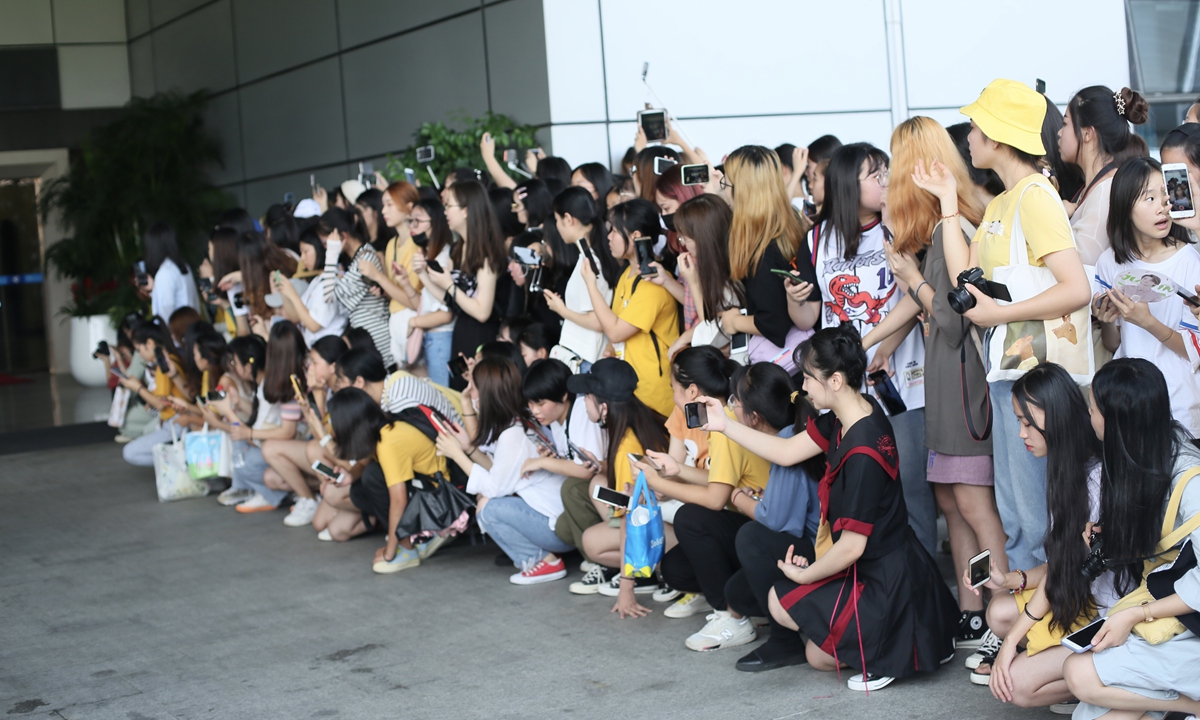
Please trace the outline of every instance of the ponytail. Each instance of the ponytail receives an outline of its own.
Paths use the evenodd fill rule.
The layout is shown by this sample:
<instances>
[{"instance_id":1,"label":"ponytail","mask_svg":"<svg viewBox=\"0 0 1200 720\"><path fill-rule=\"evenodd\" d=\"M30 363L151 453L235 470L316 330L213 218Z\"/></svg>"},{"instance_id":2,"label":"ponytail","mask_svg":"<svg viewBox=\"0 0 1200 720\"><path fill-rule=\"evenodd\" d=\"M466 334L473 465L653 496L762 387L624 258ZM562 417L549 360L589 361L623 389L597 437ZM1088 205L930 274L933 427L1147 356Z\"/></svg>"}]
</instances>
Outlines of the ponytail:
<instances>
[{"instance_id":1,"label":"ponytail","mask_svg":"<svg viewBox=\"0 0 1200 720\"><path fill-rule=\"evenodd\" d=\"M591 230L588 239L589 246L598 263L600 273L610 287L615 287L621 272L620 263L612 256L607 239L604 235L604 216L597 213L597 203L584 188L575 186L566 188L555 197L553 204L553 212L557 215L565 216L569 215L581 223L590 226ZM604 202L604 195L599 202Z\"/></svg>"},{"instance_id":2,"label":"ponytail","mask_svg":"<svg viewBox=\"0 0 1200 720\"><path fill-rule=\"evenodd\" d=\"M737 362L727 358L716 348L710 345L687 347L676 355L671 368L672 378L684 388L695 384L705 396L716 398L723 401L731 395L730 381L737 369L741 367Z\"/></svg>"}]
</instances>

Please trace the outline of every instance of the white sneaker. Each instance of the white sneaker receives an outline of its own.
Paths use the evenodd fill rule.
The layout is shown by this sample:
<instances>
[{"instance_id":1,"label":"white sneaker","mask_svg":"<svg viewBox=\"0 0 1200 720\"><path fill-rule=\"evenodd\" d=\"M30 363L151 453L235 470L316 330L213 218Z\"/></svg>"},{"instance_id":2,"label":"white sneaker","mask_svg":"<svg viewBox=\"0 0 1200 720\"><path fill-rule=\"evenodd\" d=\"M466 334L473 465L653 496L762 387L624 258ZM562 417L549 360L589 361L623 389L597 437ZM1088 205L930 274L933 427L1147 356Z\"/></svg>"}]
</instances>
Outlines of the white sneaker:
<instances>
[{"instance_id":1,"label":"white sneaker","mask_svg":"<svg viewBox=\"0 0 1200 720\"><path fill-rule=\"evenodd\" d=\"M328 527L319 532L317 536L318 540L328 542L334 541Z\"/></svg>"},{"instance_id":2,"label":"white sneaker","mask_svg":"<svg viewBox=\"0 0 1200 720\"><path fill-rule=\"evenodd\" d=\"M427 541L416 545L419 557L423 561L429 558L442 546L447 542L448 538L439 535L435 535Z\"/></svg>"},{"instance_id":3,"label":"white sneaker","mask_svg":"<svg viewBox=\"0 0 1200 720\"><path fill-rule=\"evenodd\" d=\"M581 572L585 573L585 574L589 573L596 568L601 566L597 564L587 560L583 560L580 564L579 568Z\"/></svg>"},{"instance_id":4,"label":"white sneaker","mask_svg":"<svg viewBox=\"0 0 1200 720\"><path fill-rule=\"evenodd\" d=\"M685 643L687 648L696 651L709 651L746 644L756 639L756 632L749 618L734 618L729 611L714 611L706 616L707 623L700 631L688 637Z\"/></svg>"},{"instance_id":5,"label":"white sneaker","mask_svg":"<svg viewBox=\"0 0 1200 720\"><path fill-rule=\"evenodd\" d=\"M597 594L602 586L610 582L605 568L597 564L587 563L592 565L592 568L578 581L571 583L568 588L569 593L580 595L586 595Z\"/></svg>"},{"instance_id":6,"label":"white sneaker","mask_svg":"<svg viewBox=\"0 0 1200 720\"><path fill-rule=\"evenodd\" d=\"M895 681L895 677L867 675L858 674L849 678L847 682L848 689L861 692L868 692L880 690Z\"/></svg>"},{"instance_id":7,"label":"white sneaker","mask_svg":"<svg viewBox=\"0 0 1200 720\"><path fill-rule=\"evenodd\" d=\"M311 524L316 511L319 505L319 501L315 498L298 497L291 510L285 519L284 524L289 527L303 527Z\"/></svg>"},{"instance_id":8,"label":"white sneaker","mask_svg":"<svg viewBox=\"0 0 1200 720\"><path fill-rule=\"evenodd\" d=\"M650 594L656 591L659 587L655 578L635 578L635 584L634 591L635 595L641 595ZM612 577L610 581L599 586L598 590L599 594L609 597L619 597L619 592L621 575L618 573Z\"/></svg>"},{"instance_id":9,"label":"white sneaker","mask_svg":"<svg viewBox=\"0 0 1200 720\"><path fill-rule=\"evenodd\" d=\"M1058 715L1072 715L1075 709L1079 704L1079 700L1074 700L1067 702L1052 704L1049 708L1052 713Z\"/></svg>"},{"instance_id":10,"label":"white sneaker","mask_svg":"<svg viewBox=\"0 0 1200 720\"><path fill-rule=\"evenodd\" d=\"M219 494L217 498L218 503L224 506L235 506L244 502L257 493L252 490L241 488L230 488Z\"/></svg>"},{"instance_id":11,"label":"white sneaker","mask_svg":"<svg viewBox=\"0 0 1200 720\"><path fill-rule=\"evenodd\" d=\"M677 619L690 617L694 615L712 612L712 608L701 593L686 593L672 605L663 612L665 617Z\"/></svg>"},{"instance_id":12,"label":"white sneaker","mask_svg":"<svg viewBox=\"0 0 1200 720\"><path fill-rule=\"evenodd\" d=\"M1004 640L989 629L981 639L981 643L976 652L967 657L964 663L965 667L972 670L976 669L985 656L992 655L997 653Z\"/></svg>"},{"instance_id":13,"label":"white sneaker","mask_svg":"<svg viewBox=\"0 0 1200 720\"><path fill-rule=\"evenodd\" d=\"M652 595L652 599L656 602L664 603L674 601L682 595L682 591L676 590L665 584L664 584Z\"/></svg>"}]
</instances>

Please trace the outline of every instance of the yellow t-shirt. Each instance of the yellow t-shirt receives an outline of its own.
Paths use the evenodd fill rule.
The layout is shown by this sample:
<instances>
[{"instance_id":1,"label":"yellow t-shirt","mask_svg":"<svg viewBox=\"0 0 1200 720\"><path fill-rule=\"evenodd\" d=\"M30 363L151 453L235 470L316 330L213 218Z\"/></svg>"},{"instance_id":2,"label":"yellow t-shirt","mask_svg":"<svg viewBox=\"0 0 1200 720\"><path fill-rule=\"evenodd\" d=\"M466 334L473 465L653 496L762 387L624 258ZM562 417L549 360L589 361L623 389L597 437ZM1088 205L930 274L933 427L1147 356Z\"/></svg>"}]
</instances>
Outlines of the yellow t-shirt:
<instances>
[{"instance_id":1,"label":"yellow t-shirt","mask_svg":"<svg viewBox=\"0 0 1200 720\"><path fill-rule=\"evenodd\" d=\"M640 455L645 453L642 443L637 439L632 430L627 430L618 447L617 453L613 460L614 466L614 477L615 485L614 489L618 492L627 492L632 493L636 480L628 454L631 453ZM627 483L629 485L628 489L624 488Z\"/></svg>"},{"instance_id":2,"label":"yellow t-shirt","mask_svg":"<svg viewBox=\"0 0 1200 720\"><path fill-rule=\"evenodd\" d=\"M722 433L711 433L709 439L709 481L731 485L735 488L746 488L761 492L769 481L770 463L734 442ZM734 413L727 407L725 413L733 419ZM738 510L729 504L728 509Z\"/></svg>"},{"instance_id":3,"label":"yellow t-shirt","mask_svg":"<svg viewBox=\"0 0 1200 720\"><path fill-rule=\"evenodd\" d=\"M155 368L155 386L154 395L160 397L174 396L185 401L190 400L179 385L175 384L162 368ZM168 420L174 417L178 412L170 405L166 405L160 413L161 420ZM178 368L183 367L180 359L174 355L169 355L169 360Z\"/></svg>"},{"instance_id":4,"label":"yellow t-shirt","mask_svg":"<svg viewBox=\"0 0 1200 720\"><path fill-rule=\"evenodd\" d=\"M985 276L991 280L994 268L1010 265L1010 241L1018 200L1027 186L1035 183L1043 187L1029 189L1020 202L1021 222L1030 264L1039 267L1044 266L1042 258L1054 252L1075 247L1072 231L1060 199L1047 179L1038 173L1022 179L1011 189L994 198L989 205L972 241L979 244L978 259Z\"/></svg>"},{"instance_id":5,"label":"yellow t-shirt","mask_svg":"<svg viewBox=\"0 0 1200 720\"><path fill-rule=\"evenodd\" d=\"M445 458L437 455L435 444L419 430L406 422L397 422L382 429L380 439L376 449L377 458L383 471L386 484L389 487L414 479L414 472L431 476L441 471L445 477L449 477Z\"/></svg>"},{"instance_id":6,"label":"yellow t-shirt","mask_svg":"<svg viewBox=\"0 0 1200 720\"><path fill-rule=\"evenodd\" d=\"M666 351L678 337L677 303L666 289L646 279L639 281L635 293L634 282L637 277L637 268L632 264L619 279L613 295L612 308L616 316L641 330L626 341L621 356L636 370L639 380L635 394L642 402L665 416L670 415L674 407L670 382L670 362ZM657 338L657 351L651 335L652 330Z\"/></svg>"},{"instance_id":7,"label":"yellow t-shirt","mask_svg":"<svg viewBox=\"0 0 1200 720\"><path fill-rule=\"evenodd\" d=\"M411 238L407 239L401 247L396 247L399 238L392 238L388 243L385 249L384 266L386 276L395 283L396 274L392 267L393 260L408 271L408 280L416 292L420 293L423 287L418 275L412 271L412 263L413 257L418 248ZM389 313L397 312L405 307L396 300L390 300Z\"/></svg>"}]
</instances>

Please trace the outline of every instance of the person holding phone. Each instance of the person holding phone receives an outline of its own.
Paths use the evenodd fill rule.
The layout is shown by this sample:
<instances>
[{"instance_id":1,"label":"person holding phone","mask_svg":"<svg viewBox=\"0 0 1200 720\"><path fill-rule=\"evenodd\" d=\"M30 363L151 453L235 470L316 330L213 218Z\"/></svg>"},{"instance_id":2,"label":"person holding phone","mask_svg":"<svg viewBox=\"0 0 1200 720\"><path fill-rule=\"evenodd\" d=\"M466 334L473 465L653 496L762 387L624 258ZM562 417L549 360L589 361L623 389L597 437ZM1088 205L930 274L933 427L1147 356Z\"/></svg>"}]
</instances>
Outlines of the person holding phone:
<instances>
[{"instance_id":1,"label":"person holding phone","mask_svg":"<svg viewBox=\"0 0 1200 720\"><path fill-rule=\"evenodd\" d=\"M1185 337L1192 338L1191 330L1180 323L1186 319L1191 326L1193 319L1183 298L1173 292L1164 297L1153 291L1148 292L1150 301L1130 297L1123 292L1117 278L1129 274L1139 277L1167 278L1166 282L1187 289L1200 284L1200 258L1184 230L1173 225L1160 163L1152 158L1134 157L1122 164L1113 179L1108 224L1111 247L1102 254L1096 265L1097 292L1092 301L1092 315L1100 321L1103 345L1117 357L1142 357L1155 364L1167 379L1172 401L1172 417L1195 436L1200 434L1200 380L1194 372Z\"/></svg>"},{"instance_id":2,"label":"person holding phone","mask_svg":"<svg viewBox=\"0 0 1200 720\"><path fill-rule=\"evenodd\" d=\"M322 337L340 336L347 326L348 318L337 299L329 296L326 291L329 280L323 273L312 278L301 295L293 283L283 276L282 271L277 270L271 273L271 289L283 298L282 310L284 317L298 326L307 345L312 346ZM315 270L324 268L326 260L326 248L315 227L308 227L299 237L300 257L304 267Z\"/></svg>"},{"instance_id":3,"label":"person holding phone","mask_svg":"<svg viewBox=\"0 0 1200 720\"><path fill-rule=\"evenodd\" d=\"M636 392L639 399L661 414L670 413L672 406L667 349L678 339L677 303L665 289L651 282L644 282L639 272L636 242L656 238L659 226L657 209L650 203L639 198L617 205L609 214L611 229L606 240L613 258L627 260L630 264L621 275L614 290L611 307L607 305L593 269L589 262L580 266L596 317L605 336L614 346L618 356L630 363L640 379Z\"/></svg>"},{"instance_id":4,"label":"person holding phone","mask_svg":"<svg viewBox=\"0 0 1200 720\"><path fill-rule=\"evenodd\" d=\"M364 276L378 284L383 294L389 298L389 326L393 356L400 365L408 362L408 346L411 333L410 324L420 310L420 302L423 283L415 269L414 258L420 248L413 239L411 224L407 221L420 198L415 186L405 181L390 183L381 194L381 218L394 235L387 243L382 253L384 267L382 272L363 266Z\"/></svg>"},{"instance_id":5,"label":"person holding phone","mask_svg":"<svg viewBox=\"0 0 1200 720\"><path fill-rule=\"evenodd\" d=\"M683 203L675 213L674 220L684 251L678 258L678 269L687 290L687 301L684 308L692 307L693 320L667 352L672 358L685 347L707 345L722 348L729 346L730 337L721 330L719 319L726 310L740 307L744 301L742 286L732 279L729 263L729 231L732 213L727 203L712 195L702 194Z\"/></svg>"},{"instance_id":6,"label":"person holding phone","mask_svg":"<svg viewBox=\"0 0 1200 720\"><path fill-rule=\"evenodd\" d=\"M365 226L368 232L368 242L377 252L382 253L391 241L397 239L398 229L394 226L389 224L383 214L383 199L386 194L385 185L378 188L374 187L369 187L360 193L355 199L354 204L355 208L363 217ZM369 175L366 182L374 182L374 175Z\"/></svg>"},{"instance_id":7,"label":"person holding phone","mask_svg":"<svg viewBox=\"0 0 1200 720\"><path fill-rule=\"evenodd\" d=\"M806 657L812 668L833 673L843 662L859 673L847 679L850 690L877 691L897 679L937 669L952 653L957 617L955 603L934 562L909 525L902 490L897 444L887 416L872 397L861 393L868 363L858 333L850 323L820 330L801 345L800 360L804 389L816 409L831 411L809 420L805 431L789 439L756 430L726 416L718 399L706 397L710 432L722 434L750 452L779 465L795 465L825 452L829 467L821 483L821 520L813 563L791 549L776 562L788 579L775 584L768 595L769 611L780 625L807 636ZM862 589L848 593L848 581Z\"/></svg>"},{"instance_id":8,"label":"person holding phone","mask_svg":"<svg viewBox=\"0 0 1200 720\"><path fill-rule=\"evenodd\" d=\"M411 349L416 331L422 331L421 348L429 378L440 386L449 387L451 377L448 366L451 356L453 332L455 324L454 315L446 304L435 295L428 280L428 270L438 271L451 265L450 252L454 237L447 223L443 207L437 199L422 199L415 202L406 221L417 249L412 256L412 268L422 285L417 316L408 322L410 334L406 341ZM414 353L410 350L407 356L412 357Z\"/></svg>"},{"instance_id":9,"label":"person holding phone","mask_svg":"<svg viewBox=\"0 0 1200 720\"><path fill-rule=\"evenodd\" d=\"M253 423L256 418L257 406L255 399L266 357L266 343L258 334L234 337L227 345L223 361L226 371L216 386L205 398L206 402L199 405L201 414L211 429L220 430L230 434L234 427ZM254 495L254 491L247 486L232 486L219 494L216 501L223 506L235 506ZM244 464L245 456L241 446L234 443L234 465Z\"/></svg>"},{"instance_id":10,"label":"person holding phone","mask_svg":"<svg viewBox=\"0 0 1200 720\"><path fill-rule=\"evenodd\" d=\"M144 378L128 376L119 379L120 384L128 389L148 407L158 412L161 423L160 429L143 435L123 446L123 456L126 462L136 466L150 467L154 465L152 449L154 445L171 441L172 430L177 438L186 430L183 424L175 421L176 407L167 398L186 402L188 398L182 383L181 363L167 329L159 318L154 321L142 321L134 326L131 335L135 350L145 364L146 370Z\"/></svg>"},{"instance_id":11,"label":"person holding phone","mask_svg":"<svg viewBox=\"0 0 1200 720\"><path fill-rule=\"evenodd\" d=\"M152 315L167 319L180 307L188 307L199 311L200 305L195 276L184 259L179 249L174 229L166 222L157 222L148 228L143 238L144 260L150 283L147 289L150 295Z\"/></svg>"},{"instance_id":12,"label":"person holding phone","mask_svg":"<svg viewBox=\"0 0 1200 720\"><path fill-rule=\"evenodd\" d=\"M333 208L323 213L317 232L326 245L325 264L322 276L326 302L336 299L347 315L349 327L366 329L369 333L387 368L394 364L389 325L388 301L381 296L372 292L371 281L363 274L363 268L369 263L381 276L383 269L382 260L368 242L365 228L361 215L354 211ZM338 257L344 251L351 261L344 274L338 275Z\"/></svg>"}]
</instances>

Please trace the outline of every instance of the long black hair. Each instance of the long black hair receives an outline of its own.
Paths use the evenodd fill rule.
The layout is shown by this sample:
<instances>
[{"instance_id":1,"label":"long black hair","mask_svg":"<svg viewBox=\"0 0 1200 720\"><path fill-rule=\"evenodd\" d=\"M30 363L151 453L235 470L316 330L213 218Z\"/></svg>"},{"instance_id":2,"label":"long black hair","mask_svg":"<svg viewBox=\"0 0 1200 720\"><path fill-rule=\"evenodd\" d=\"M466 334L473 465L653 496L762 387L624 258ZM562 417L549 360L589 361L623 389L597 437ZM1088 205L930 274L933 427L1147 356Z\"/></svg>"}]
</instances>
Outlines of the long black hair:
<instances>
[{"instance_id":1,"label":"long black hair","mask_svg":"<svg viewBox=\"0 0 1200 720\"><path fill-rule=\"evenodd\" d=\"M596 192L595 202L598 216L606 207L606 197L613 184L613 174L603 164L596 162L583 163L575 168L572 174L579 173L592 185Z\"/></svg>"},{"instance_id":2,"label":"long black hair","mask_svg":"<svg viewBox=\"0 0 1200 720\"><path fill-rule=\"evenodd\" d=\"M514 197L520 197L527 215L526 228L542 227L547 221L552 219L554 197L550 192L545 182L537 178L531 178L517 185L510 195L510 200Z\"/></svg>"},{"instance_id":3,"label":"long black hair","mask_svg":"<svg viewBox=\"0 0 1200 720\"><path fill-rule=\"evenodd\" d=\"M149 227L143 238L143 255L147 273L152 277L156 274L164 261L170 259L184 275L189 274L189 269L179 249L175 231L167 222L156 222Z\"/></svg>"},{"instance_id":4,"label":"long black hair","mask_svg":"<svg viewBox=\"0 0 1200 720\"><path fill-rule=\"evenodd\" d=\"M329 399L327 407L333 434L338 446L338 454L343 458L361 461L374 455L383 429L395 422L396 418L386 412L362 389L350 387L334 393Z\"/></svg>"},{"instance_id":5,"label":"long black hair","mask_svg":"<svg viewBox=\"0 0 1200 720\"><path fill-rule=\"evenodd\" d=\"M1144 124L1148 120L1149 104L1139 93L1128 88L1122 88L1119 94L1105 86L1095 85L1080 90L1068 101L1067 112L1071 115L1074 134L1079 145L1083 144L1082 128L1092 128L1096 133L1101 152L1113 161L1120 163L1127 158L1133 134L1130 123L1137 125ZM1123 113L1118 112L1116 97L1121 97L1124 109Z\"/></svg>"},{"instance_id":6,"label":"long black hair","mask_svg":"<svg viewBox=\"0 0 1200 720\"><path fill-rule=\"evenodd\" d=\"M726 357L719 349L710 345L686 347L676 355L671 364L671 376L681 386L685 388L695 384L703 395L719 399L723 401L730 396L730 380L736 368L740 367L739 363Z\"/></svg>"},{"instance_id":7,"label":"long black hair","mask_svg":"<svg viewBox=\"0 0 1200 720\"><path fill-rule=\"evenodd\" d=\"M877 171L888 167L889 159L885 152L867 142L844 145L835 151L825 172L825 196L817 222L825 224L822 231L822 238L827 240L835 231L843 243L843 257L848 260L856 257L862 234L859 212L861 192L859 175L865 163L868 176Z\"/></svg>"},{"instance_id":8,"label":"long black hair","mask_svg":"<svg viewBox=\"0 0 1200 720\"><path fill-rule=\"evenodd\" d=\"M610 287L614 287L621 273L621 263L612 256L604 231L604 214L597 214L596 204L586 190L580 187L568 187L561 192L554 198L553 211L557 216L570 216L591 228L588 238L588 244L596 260L601 274ZM604 195L599 202L604 203Z\"/></svg>"},{"instance_id":9,"label":"long black hair","mask_svg":"<svg viewBox=\"0 0 1200 720\"><path fill-rule=\"evenodd\" d=\"M716 196L705 193L692 198L682 203L676 212L674 220L678 234L693 241L696 248L694 259L702 297L701 307L706 320L714 320L721 311L742 305L743 292L741 284L732 280L729 257L729 231L732 219L732 212L728 204Z\"/></svg>"},{"instance_id":10,"label":"long black hair","mask_svg":"<svg viewBox=\"0 0 1200 720\"><path fill-rule=\"evenodd\" d=\"M454 246L451 253L455 267L465 273L474 275L486 266L496 273L502 273L507 265L504 244L486 189L479 181L456 182L449 191L456 203L466 211L466 236Z\"/></svg>"},{"instance_id":11,"label":"long black hair","mask_svg":"<svg viewBox=\"0 0 1200 720\"><path fill-rule=\"evenodd\" d=\"M1012 394L1026 422L1044 436L1047 448L1046 488L1047 504L1051 521L1044 541L1048 562L1047 594L1053 614L1052 625L1066 631L1077 618L1094 608L1089 582L1080 569L1090 550L1081 537L1089 517L1088 471L1101 454L1100 443L1091 427L1087 403L1076 384L1062 367L1053 363L1042 363L1033 368L1014 383ZM1031 407L1044 412L1044 427L1037 427L1031 414Z\"/></svg>"},{"instance_id":12,"label":"long black hair","mask_svg":"<svg viewBox=\"0 0 1200 720\"><path fill-rule=\"evenodd\" d=\"M1169 391L1163 374L1154 364L1142 358L1122 358L1111 361L1096 373L1091 387L1096 409L1104 417L1103 460L1100 523L1105 558L1124 560L1147 557L1153 554L1160 538L1163 510L1172 482L1176 460L1181 448L1182 427L1172 418ZM1113 567L1115 591L1124 596L1142 582L1143 562L1119 563Z\"/></svg>"},{"instance_id":13,"label":"long black hair","mask_svg":"<svg viewBox=\"0 0 1200 720\"><path fill-rule=\"evenodd\" d=\"M559 189L570 186L572 171L568 162L560 157L548 156L538 160L535 174L537 178L550 184L557 183Z\"/></svg>"},{"instance_id":14,"label":"long black hair","mask_svg":"<svg viewBox=\"0 0 1200 720\"><path fill-rule=\"evenodd\" d=\"M1110 206L1106 229L1110 239L1115 261L1121 264L1131 263L1140 256L1133 220L1133 210L1145 192L1148 182L1161 177L1161 163L1149 157L1131 157L1121 164L1112 181ZM1187 232L1182 226L1173 224L1169 235L1161 240L1165 245L1173 246L1183 243L1192 243Z\"/></svg>"},{"instance_id":15,"label":"long black hair","mask_svg":"<svg viewBox=\"0 0 1200 720\"><path fill-rule=\"evenodd\" d=\"M805 431L809 419L819 414L803 394L794 393L795 387L792 377L781 366L768 362L759 362L746 366L738 366L730 380L731 396L743 408L743 416L748 420L752 415L758 417L768 426L778 432L789 426L798 434ZM801 463L802 469L812 478L821 478L825 471L825 458L823 453Z\"/></svg>"},{"instance_id":16,"label":"long black hair","mask_svg":"<svg viewBox=\"0 0 1200 720\"><path fill-rule=\"evenodd\" d=\"M425 250L426 258L434 259L441 253L444 248L450 247L453 243L453 235L449 227L445 216L444 207L439 199L427 199L423 198L414 203L414 207L420 207L426 212L430 221L430 229L426 234L428 238L428 244Z\"/></svg>"},{"instance_id":17,"label":"long black hair","mask_svg":"<svg viewBox=\"0 0 1200 720\"><path fill-rule=\"evenodd\" d=\"M632 244L631 238L635 233L640 235L640 239L656 241L661 229L659 208L649 201L639 198L634 198L613 207L609 212L609 223L620 233L627 243Z\"/></svg>"},{"instance_id":18,"label":"long black hair","mask_svg":"<svg viewBox=\"0 0 1200 720\"><path fill-rule=\"evenodd\" d=\"M659 452L667 452L669 448L670 438L665 426L666 418L634 396L626 401L616 401L606 400L596 397L597 404L607 404L607 414L605 425L608 431L608 446L606 454L606 475L608 487L623 493L623 488L616 487L615 470L618 462L628 462L617 455L622 441L627 433L631 432L645 450L653 450Z\"/></svg>"},{"instance_id":19,"label":"long black hair","mask_svg":"<svg viewBox=\"0 0 1200 720\"><path fill-rule=\"evenodd\" d=\"M268 239L278 247L296 252L299 250L299 230L297 222L293 215L293 207L288 204L273 204L266 210L264 234Z\"/></svg>"}]
</instances>

